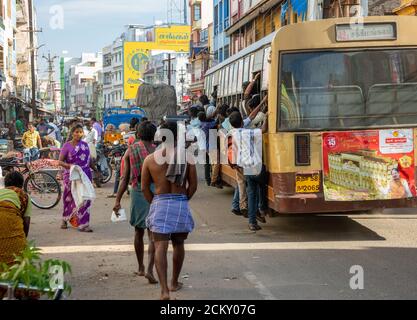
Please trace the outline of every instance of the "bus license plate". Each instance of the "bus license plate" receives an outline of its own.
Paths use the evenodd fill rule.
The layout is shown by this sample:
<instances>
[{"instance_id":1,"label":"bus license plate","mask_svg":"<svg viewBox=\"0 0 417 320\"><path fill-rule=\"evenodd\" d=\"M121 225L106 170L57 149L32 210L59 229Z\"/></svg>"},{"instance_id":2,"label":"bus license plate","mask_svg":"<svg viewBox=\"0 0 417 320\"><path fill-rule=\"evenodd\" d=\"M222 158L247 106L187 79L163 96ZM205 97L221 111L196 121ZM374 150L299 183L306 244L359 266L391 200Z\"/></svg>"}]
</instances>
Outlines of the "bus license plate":
<instances>
[{"instance_id":1,"label":"bus license plate","mask_svg":"<svg viewBox=\"0 0 417 320\"><path fill-rule=\"evenodd\" d=\"M320 192L320 176L317 172L317 174L297 174L296 177L296 193L316 193Z\"/></svg>"}]
</instances>

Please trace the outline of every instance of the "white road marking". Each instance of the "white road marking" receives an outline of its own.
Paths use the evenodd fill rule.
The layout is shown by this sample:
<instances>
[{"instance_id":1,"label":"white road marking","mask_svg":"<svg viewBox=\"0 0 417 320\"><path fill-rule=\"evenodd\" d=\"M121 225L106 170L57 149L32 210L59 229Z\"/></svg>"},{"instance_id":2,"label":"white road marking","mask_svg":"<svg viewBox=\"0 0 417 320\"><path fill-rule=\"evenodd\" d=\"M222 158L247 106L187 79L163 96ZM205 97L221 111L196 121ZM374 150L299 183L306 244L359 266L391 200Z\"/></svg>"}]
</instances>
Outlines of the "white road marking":
<instances>
[{"instance_id":1,"label":"white road marking","mask_svg":"<svg viewBox=\"0 0 417 320\"><path fill-rule=\"evenodd\" d=\"M244 275L247 280L252 284L253 284L258 292L263 298L265 300L277 300L277 299L264 284L260 281L258 279L252 272L245 272Z\"/></svg>"},{"instance_id":2,"label":"white road marking","mask_svg":"<svg viewBox=\"0 0 417 320\"><path fill-rule=\"evenodd\" d=\"M400 244L386 241L353 241L349 242L281 242L259 243L219 243L197 244L189 244L185 246L187 252L193 251L197 252L212 251L242 251L265 250L368 250L374 248L417 248L416 244L411 241ZM133 252L135 248L131 245L83 245L79 246L45 246L40 248L44 254L77 253L96 253L109 252L120 253Z\"/></svg>"}]
</instances>

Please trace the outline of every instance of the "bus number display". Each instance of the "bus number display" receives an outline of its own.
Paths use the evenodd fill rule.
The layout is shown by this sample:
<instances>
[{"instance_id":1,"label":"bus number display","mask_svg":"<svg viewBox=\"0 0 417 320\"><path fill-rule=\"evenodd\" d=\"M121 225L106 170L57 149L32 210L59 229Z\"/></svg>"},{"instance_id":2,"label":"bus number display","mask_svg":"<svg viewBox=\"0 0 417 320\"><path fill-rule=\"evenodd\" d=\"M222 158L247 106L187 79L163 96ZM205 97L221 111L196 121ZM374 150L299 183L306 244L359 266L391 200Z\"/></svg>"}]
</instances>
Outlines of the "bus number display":
<instances>
[{"instance_id":1,"label":"bus number display","mask_svg":"<svg viewBox=\"0 0 417 320\"><path fill-rule=\"evenodd\" d=\"M320 176L317 172L317 174L297 174L296 177L296 193L316 193L320 192L320 183L321 181Z\"/></svg>"}]
</instances>

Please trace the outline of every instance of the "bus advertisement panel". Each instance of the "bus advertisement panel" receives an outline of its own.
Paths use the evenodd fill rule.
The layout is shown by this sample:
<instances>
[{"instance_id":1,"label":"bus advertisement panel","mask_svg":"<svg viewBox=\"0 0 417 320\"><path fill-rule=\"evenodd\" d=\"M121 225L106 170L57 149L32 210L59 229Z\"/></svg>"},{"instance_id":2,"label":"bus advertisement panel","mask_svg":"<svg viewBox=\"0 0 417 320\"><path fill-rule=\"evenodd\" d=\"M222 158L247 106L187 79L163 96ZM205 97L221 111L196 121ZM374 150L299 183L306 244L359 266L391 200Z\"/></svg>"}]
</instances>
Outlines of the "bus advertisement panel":
<instances>
[{"instance_id":1,"label":"bus advertisement panel","mask_svg":"<svg viewBox=\"0 0 417 320\"><path fill-rule=\"evenodd\" d=\"M416 196L413 129L391 129L389 130L373 130L323 133L323 154L324 195L326 201L349 201L382 200L409 198Z\"/></svg>"}]
</instances>

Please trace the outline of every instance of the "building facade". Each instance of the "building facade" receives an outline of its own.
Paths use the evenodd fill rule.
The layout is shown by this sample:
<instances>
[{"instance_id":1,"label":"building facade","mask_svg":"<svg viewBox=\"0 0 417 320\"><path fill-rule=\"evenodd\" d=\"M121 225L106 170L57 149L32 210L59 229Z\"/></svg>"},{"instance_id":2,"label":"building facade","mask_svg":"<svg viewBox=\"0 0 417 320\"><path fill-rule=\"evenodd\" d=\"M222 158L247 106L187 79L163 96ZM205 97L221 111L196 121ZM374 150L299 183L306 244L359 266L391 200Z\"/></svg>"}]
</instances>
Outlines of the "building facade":
<instances>
[{"instance_id":1,"label":"building facade","mask_svg":"<svg viewBox=\"0 0 417 320\"><path fill-rule=\"evenodd\" d=\"M8 0L6 1L0 1L0 90L1 94L0 109L0 119L2 123L11 121L20 116L24 116L28 120L32 120L32 112L30 105L32 95L31 62L30 58L33 51L36 53L37 47L37 34L33 32L34 43L31 48L29 39L30 33L26 31L29 29L29 12L32 8L33 16L33 25L36 30L36 10L34 7L30 8L28 0ZM37 64L35 60L35 77L37 77Z\"/></svg>"},{"instance_id":2,"label":"building facade","mask_svg":"<svg viewBox=\"0 0 417 320\"><path fill-rule=\"evenodd\" d=\"M16 111L15 104L13 100L16 96L17 76L16 36L17 31L16 28L16 1L0 1L0 73L1 89L0 118L2 123L6 123L16 118Z\"/></svg>"},{"instance_id":3,"label":"building facade","mask_svg":"<svg viewBox=\"0 0 417 320\"><path fill-rule=\"evenodd\" d=\"M123 47L124 41L122 37L119 37L110 45L104 48L103 49L103 94L104 104L106 108L121 107L127 106L124 101L123 82Z\"/></svg>"},{"instance_id":4,"label":"building facade","mask_svg":"<svg viewBox=\"0 0 417 320\"><path fill-rule=\"evenodd\" d=\"M210 67L218 62L214 56L213 49L215 41L213 33L213 0L202 0L200 1L192 0L188 3L190 4L192 33L191 38L190 63L188 72L191 76L190 92L194 99L194 100L203 93L204 87L204 77L206 72Z\"/></svg>"},{"instance_id":5,"label":"building facade","mask_svg":"<svg viewBox=\"0 0 417 320\"><path fill-rule=\"evenodd\" d=\"M230 39L227 35L225 31L229 28L230 24L230 10L231 0L214 0L213 18L214 40L214 45L213 49L214 53L214 60L220 63L227 59L230 55Z\"/></svg>"},{"instance_id":6,"label":"building facade","mask_svg":"<svg viewBox=\"0 0 417 320\"><path fill-rule=\"evenodd\" d=\"M252 0L230 0L230 8L231 12L230 25L225 31L226 36L230 37L230 53L233 55L275 31L279 28L286 25L309 20L313 20L327 18L336 18L356 15L356 7L361 4L361 0ZM392 14L392 10L400 5L400 0L367 0L366 15L387 15Z\"/></svg>"},{"instance_id":7,"label":"building facade","mask_svg":"<svg viewBox=\"0 0 417 320\"><path fill-rule=\"evenodd\" d=\"M16 12L16 28L17 30L16 35L17 77L17 81L16 96L26 102L30 102L31 96L31 85L32 87L31 78L31 61L30 59L31 55L30 44L29 33L24 31L28 29L29 19L29 9L27 1L17 1Z\"/></svg>"},{"instance_id":8,"label":"building facade","mask_svg":"<svg viewBox=\"0 0 417 320\"><path fill-rule=\"evenodd\" d=\"M64 104L63 108L65 112L65 114L69 114L70 112L72 103L71 98L71 82L70 71L72 67L80 63L81 63L81 58L64 58L64 66L63 70L64 74L63 79L64 77Z\"/></svg>"}]
</instances>

